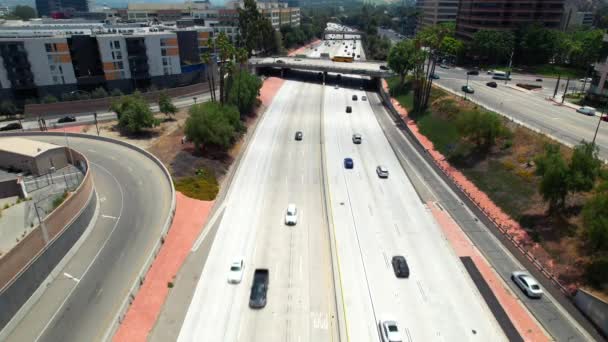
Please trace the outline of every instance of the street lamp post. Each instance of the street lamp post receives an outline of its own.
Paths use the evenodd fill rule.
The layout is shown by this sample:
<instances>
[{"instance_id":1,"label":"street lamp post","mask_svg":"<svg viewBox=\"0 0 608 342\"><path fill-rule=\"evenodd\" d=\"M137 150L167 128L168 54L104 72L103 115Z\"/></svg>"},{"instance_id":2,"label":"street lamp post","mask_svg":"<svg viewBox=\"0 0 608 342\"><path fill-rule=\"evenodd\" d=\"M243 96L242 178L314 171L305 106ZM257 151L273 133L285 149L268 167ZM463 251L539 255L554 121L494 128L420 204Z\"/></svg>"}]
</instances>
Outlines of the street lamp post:
<instances>
[{"instance_id":1,"label":"street lamp post","mask_svg":"<svg viewBox=\"0 0 608 342\"><path fill-rule=\"evenodd\" d=\"M592 144L595 145L595 141L599 130L600 125L606 110L607 105L608 107L608 101L606 105L604 105L604 106L600 114L600 115L596 128L595 132L593 137Z\"/></svg>"}]
</instances>

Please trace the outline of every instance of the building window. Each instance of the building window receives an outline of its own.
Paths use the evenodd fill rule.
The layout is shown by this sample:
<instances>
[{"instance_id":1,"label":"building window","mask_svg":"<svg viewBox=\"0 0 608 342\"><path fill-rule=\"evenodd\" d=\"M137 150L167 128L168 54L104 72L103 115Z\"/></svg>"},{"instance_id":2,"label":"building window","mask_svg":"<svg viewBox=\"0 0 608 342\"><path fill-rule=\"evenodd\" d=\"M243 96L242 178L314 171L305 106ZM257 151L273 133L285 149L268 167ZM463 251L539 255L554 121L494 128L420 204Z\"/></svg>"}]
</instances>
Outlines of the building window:
<instances>
[{"instance_id":1,"label":"building window","mask_svg":"<svg viewBox=\"0 0 608 342\"><path fill-rule=\"evenodd\" d=\"M49 43L46 43L45 46L46 52L53 52L52 47L53 46Z\"/></svg>"}]
</instances>

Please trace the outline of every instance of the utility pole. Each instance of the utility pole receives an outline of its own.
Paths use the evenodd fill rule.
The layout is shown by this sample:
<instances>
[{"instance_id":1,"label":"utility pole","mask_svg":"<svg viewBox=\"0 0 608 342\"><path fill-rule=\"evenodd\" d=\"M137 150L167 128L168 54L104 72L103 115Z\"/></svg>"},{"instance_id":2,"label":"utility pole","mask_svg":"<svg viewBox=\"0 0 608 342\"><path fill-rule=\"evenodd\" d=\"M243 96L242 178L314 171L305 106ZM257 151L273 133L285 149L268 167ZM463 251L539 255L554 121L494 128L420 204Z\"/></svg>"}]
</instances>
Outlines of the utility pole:
<instances>
[{"instance_id":1,"label":"utility pole","mask_svg":"<svg viewBox=\"0 0 608 342\"><path fill-rule=\"evenodd\" d=\"M561 78L561 74L558 74L558 77L554 91L553 98L555 98L557 94L559 85L560 83Z\"/></svg>"},{"instance_id":2,"label":"utility pole","mask_svg":"<svg viewBox=\"0 0 608 342\"><path fill-rule=\"evenodd\" d=\"M514 50L513 50L510 56L509 64L506 77L505 80L505 86L510 78L512 65L512 64L514 52Z\"/></svg>"},{"instance_id":3,"label":"utility pole","mask_svg":"<svg viewBox=\"0 0 608 342\"><path fill-rule=\"evenodd\" d=\"M96 128L97 134L99 137L100 133L98 125L97 112L95 112L93 113L94 117L94 120Z\"/></svg>"},{"instance_id":4,"label":"utility pole","mask_svg":"<svg viewBox=\"0 0 608 342\"><path fill-rule=\"evenodd\" d=\"M568 89L570 78L571 77L568 77L564 92L562 96L562 102L561 100L562 105L564 103L566 94Z\"/></svg>"},{"instance_id":5,"label":"utility pole","mask_svg":"<svg viewBox=\"0 0 608 342\"><path fill-rule=\"evenodd\" d=\"M603 108L598 121L592 142L593 145L595 145L595 141L599 130L600 124L605 113L606 107L608 104L608 102Z\"/></svg>"}]
</instances>

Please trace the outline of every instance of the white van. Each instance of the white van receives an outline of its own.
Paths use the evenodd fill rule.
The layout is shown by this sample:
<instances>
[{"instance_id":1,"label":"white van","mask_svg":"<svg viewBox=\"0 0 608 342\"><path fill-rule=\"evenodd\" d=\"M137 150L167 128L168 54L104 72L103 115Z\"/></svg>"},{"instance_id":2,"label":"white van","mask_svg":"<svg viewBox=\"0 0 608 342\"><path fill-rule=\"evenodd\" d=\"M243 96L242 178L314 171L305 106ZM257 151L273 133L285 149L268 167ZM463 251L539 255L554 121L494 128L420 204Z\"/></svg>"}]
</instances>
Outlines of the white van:
<instances>
[{"instance_id":1,"label":"white van","mask_svg":"<svg viewBox=\"0 0 608 342\"><path fill-rule=\"evenodd\" d=\"M493 70L493 77L491 78L498 80L510 80L511 78L507 73L503 71L499 71L495 70L494 72Z\"/></svg>"}]
</instances>

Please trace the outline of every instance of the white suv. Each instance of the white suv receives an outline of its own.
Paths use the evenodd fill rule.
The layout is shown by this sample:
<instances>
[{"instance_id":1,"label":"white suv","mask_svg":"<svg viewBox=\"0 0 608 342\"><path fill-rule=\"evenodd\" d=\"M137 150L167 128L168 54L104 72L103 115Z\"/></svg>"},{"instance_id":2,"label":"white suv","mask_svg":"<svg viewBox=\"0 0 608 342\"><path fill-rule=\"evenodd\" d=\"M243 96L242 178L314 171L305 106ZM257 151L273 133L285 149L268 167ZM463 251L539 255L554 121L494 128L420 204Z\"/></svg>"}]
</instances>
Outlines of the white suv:
<instances>
[{"instance_id":1,"label":"white suv","mask_svg":"<svg viewBox=\"0 0 608 342\"><path fill-rule=\"evenodd\" d=\"M296 225L297 223L297 209L295 204L289 204L286 213L285 220L285 224L288 225Z\"/></svg>"}]
</instances>

